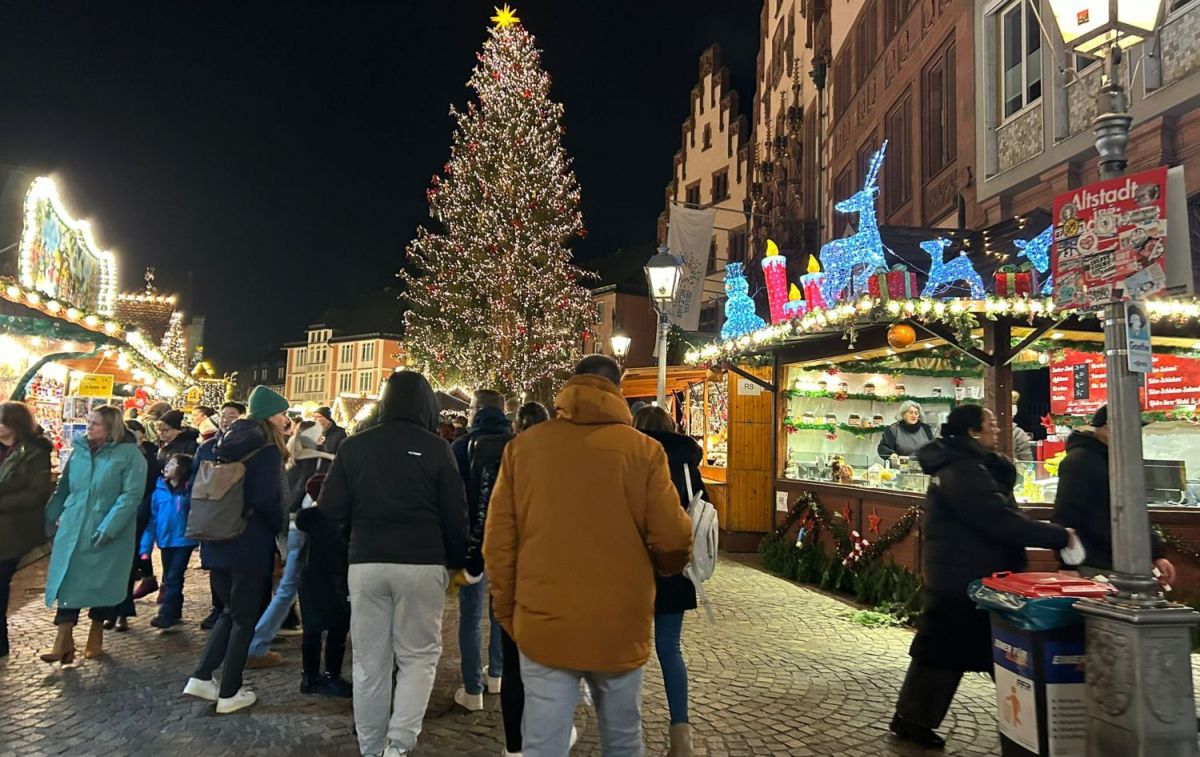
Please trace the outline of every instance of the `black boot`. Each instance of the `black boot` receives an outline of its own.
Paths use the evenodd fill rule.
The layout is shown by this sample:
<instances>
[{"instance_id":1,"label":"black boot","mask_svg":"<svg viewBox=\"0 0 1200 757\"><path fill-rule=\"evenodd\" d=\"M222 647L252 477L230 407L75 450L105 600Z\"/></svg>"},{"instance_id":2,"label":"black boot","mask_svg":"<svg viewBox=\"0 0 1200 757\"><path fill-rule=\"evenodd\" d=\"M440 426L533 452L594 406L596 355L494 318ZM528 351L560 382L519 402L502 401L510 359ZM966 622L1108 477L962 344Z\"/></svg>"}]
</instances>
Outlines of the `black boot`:
<instances>
[{"instance_id":1,"label":"black boot","mask_svg":"<svg viewBox=\"0 0 1200 757\"><path fill-rule=\"evenodd\" d=\"M326 672L321 678L320 689L319 693L325 696L343 698L351 698L353 695L353 689L352 684L346 681L339 675Z\"/></svg>"},{"instance_id":2,"label":"black boot","mask_svg":"<svg viewBox=\"0 0 1200 757\"><path fill-rule=\"evenodd\" d=\"M301 694L322 694L322 680L319 674L304 671L301 673L300 690Z\"/></svg>"},{"instance_id":3,"label":"black boot","mask_svg":"<svg viewBox=\"0 0 1200 757\"><path fill-rule=\"evenodd\" d=\"M946 741L932 729L921 726L904 719L897 714L893 716L888 729L900 739L930 749L943 749Z\"/></svg>"},{"instance_id":4,"label":"black boot","mask_svg":"<svg viewBox=\"0 0 1200 757\"><path fill-rule=\"evenodd\" d=\"M201 622L200 627L204 630L211 630L214 626L224 610L214 607L208 616Z\"/></svg>"}]
</instances>

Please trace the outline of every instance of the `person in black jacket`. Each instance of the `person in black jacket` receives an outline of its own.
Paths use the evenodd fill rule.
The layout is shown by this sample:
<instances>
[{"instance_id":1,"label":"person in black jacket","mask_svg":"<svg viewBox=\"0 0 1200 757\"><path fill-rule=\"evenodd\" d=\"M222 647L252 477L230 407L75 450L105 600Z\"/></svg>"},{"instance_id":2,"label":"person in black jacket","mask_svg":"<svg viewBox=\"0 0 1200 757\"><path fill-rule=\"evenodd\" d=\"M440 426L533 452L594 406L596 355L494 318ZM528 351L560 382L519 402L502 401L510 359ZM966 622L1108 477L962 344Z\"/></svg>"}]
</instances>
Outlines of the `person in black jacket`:
<instances>
[{"instance_id":1,"label":"person in black jacket","mask_svg":"<svg viewBox=\"0 0 1200 757\"><path fill-rule=\"evenodd\" d=\"M925 445L934 439L934 435L931 426L924 422L922 410L919 404L909 399L900 404L896 416L897 421L886 428L877 447L877 453L882 460L887 460L894 454L900 456L913 456Z\"/></svg>"},{"instance_id":2,"label":"person in black jacket","mask_svg":"<svg viewBox=\"0 0 1200 757\"><path fill-rule=\"evenodd\" d=\"M355 722L361 754L380 754L387 747L405 754L415 747L434 681L442 646L441 625L446 590L450 587L451 572L463 568L467 543L467 516L465 486L448 444L435 433L439 407L426 377L411 370L390 374L378 405L378 423L349 437L340 448L323 485L318 507L349 538L349 583L353 611L351 618ZM392 710L391 673L395 666L396 711Z\"/></svg>"},{"instance_id":3,"label":"person in black jacket","mask_svg":"<svg viewBox=\"0 0 1200 757\"><path fill-rule=\"evenodd\" d=\"M306 506L297 513L294 524L307 537L300 556L301 564L299 590L303 628L302 650L303 662L300 689L301 693L340 697L352 697L352 686L341 677L351 614L347 576L347 546L340 531L331 524L320 507ZM319 500L324 474L316 474L309 479L306 486L309 504ZM325 670L321 673L321 658L322 636L324 636Z\"/></svg>"},{"instance_id":4,"label":"person in black jacket","mask_svg":"<svg viewBox=\"0 0 1200 757\"><path fill-rule=\"evenodd\" d=\"M923 611L918 620L917 633L910 648L911 661L889 729L900 738L933 748L943 748L944 740L934 731L942 722L964 672L992 670L990 625L987 613L977 609L967 593L969 583L999 571L1021 571L1026 567L1025 547L1056 549L1079 548L1073 532L1059 525L1032 520L1019 512L1012 491L1017 476L1011 460L995 452L999 431L992 411L970 403L953 409L941 430L941 438L921 448L917 455L925 473L933 477L927 492L923 525Z\"/></svg>"},{"instance_id":5,"label":"person in black jacket","mask_svg":"<svg viewBox=\"0 0 1200 757\"><path fill-rule=\"evenodd\" d=\"M249 397L249 417L235 422L215 443L214 454L218 463L241 463L246 467L243 481L245 529L236 539L201 542L201 563L211 571L211 583L225 608L211 632L197 667L183 693L217 703L216 713L227 714L248 707L257 700L254 692L242 686L242 677L264 594L269 588L274 568L275 538L285 523L282 486L282 467L287 453L283 433L289 404L285 398L264 386L256 386ZM213 679L213 673L218 667L222 667L220 686Z\"/></svg>"},{"instance_id":6,"label":"person in black jacket","mask_svg":"<svg viewBox=\"0 0 1200 757\"><path fill-rule=\"evenodd\" d=\"M321 428L321 436L319 450L332 455L336 455L341 445L347 439L347 432L332 419L332 409L326 406L321 406L314 412L313 419ZM331 463L323 459L317 467L322 471L327 471Z\"/></svg>"},{"instance_id":7,"label":"person in black jacket","mask_svg":"<svg viewBox=\"0 0 1200 757\"><path fill-rule=\"evenodd\" d=\"M117 617L113 620L105 621L103 625L106 630L114 629L121 633L128 630L128 618L136 616L134 600L159 591L160 587L154 574L153 563L148 552L144 559L136 548L126 598L117 608ZM137 420L128 420L126 424L127 429L132 432L147 464L147 476L146 489L137 513L135 528L135 546L140 544L145 529L150 519L150 500L162 471L162 467L158 460L158 446L145 439L145 427ZM140 576L141 580L135 590L134 583Z\"/></svg>"},{"instance_id":8,"label":"person in black jacket","mask_svg":"<svg viewBox=\"0 0 1200 757\"><path fill-rule=\"evenodd\" d=\"M194 457L200 442L200 432L195 428L183 427L184 415L181 410L170 410L162 415L156 422L156 429L159 446L158 455L160 467L174 454L185 454Z\"/></svg>"},{"instance_id":9,"label":"person in black jacket","mask_svg":"<svg viewBox=\"0 0 1200 757\"><path fill-rule=\"evenodd\" d=\"M468 711L483 710L484 674L488 693L500 694L502 682L503 658L499 624L489 611L490 632L487 670L482 672L482 620L484 604L490 605L482 555L482 543L490 486L482 490L482 478L489 474L493 484L505 445L513 436L512 423L504 413L505 399L499 392L483 389L475 392L469 410L471 421L469 433L453 442L451 446L467 492L469 535L465 575L467 584L459 588L459 640L463 686L455 692L454 701Z\"/></svg>"},{"instance_id":10,"label":"person in black jacket","mask_svg":"<svg viewBox=\"0 0 1200 757\"><path fill-rule=\"evenodd\" d=\"M686 611L697 608L697 592L690 579L681 574L667 577L656 574L654 629L656 653L662 670L670 717L670 756L691 755L691 737L688 713L688 673L680 645L683 618ZM689 504L685 471L690 478L693 493L703 491L699 467L703 451L692 438L676 433L673 420L662 407L646 405L633 418L634 427L658 441L665 448L672 481L679 493L681 506L686 510Z\"/></svg>"},{"instance_id":11,"label":"person in black jacket","mask_svg":"<svg viewBox=\"0 0 1200 757\"><path fill-rule=\"evenodd\" d=\"M1076 530L1087 554L1086 562L1080 566L1081 572L1089 576L1111 571L1113 567L1108 455L1109 441L1108 411L1105 405L1095 413L1089 425L1078 428L1068 437L1065 457L1060 464L1058 475L1059 479L1052 521ZM1161 580L1168 585L1175 581L1175 568L1165 556L1167 547L1152 528L1150 534L1153 564L1159 571Z\"/></svg>"}]
</instances>

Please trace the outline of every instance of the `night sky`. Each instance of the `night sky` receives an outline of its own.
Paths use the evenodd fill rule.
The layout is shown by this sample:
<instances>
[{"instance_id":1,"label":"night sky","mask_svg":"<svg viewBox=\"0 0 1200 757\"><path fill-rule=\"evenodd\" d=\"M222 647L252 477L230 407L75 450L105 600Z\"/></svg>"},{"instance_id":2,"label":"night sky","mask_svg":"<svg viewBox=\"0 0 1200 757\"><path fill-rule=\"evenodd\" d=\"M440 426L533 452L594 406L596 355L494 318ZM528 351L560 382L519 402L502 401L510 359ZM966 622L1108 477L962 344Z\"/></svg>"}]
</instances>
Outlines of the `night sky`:
<instances>
[{"instance_id":1,"label":"night sky","mask_svg":"<svg viewBox=\"0 0 1200 757\"><path fill-rule=\"evenodd\" d=\"M222 371L268 357L327 307L351 302L356 293L391 285L416 225L428 222L424 190L448 157L452 126L448 108L467 102L466 79L484 39L494 3L463 0L444 2L301 3L61 2L28 0L0 8L0 163L29 167L59 177L69 208L94 222L100 242L120 256L122 289L140 289L143 267L156 266L159 290L186 293L188 271L193 272L191 311L208 315L207 349ZM579 261L586 262L625 246L652 242L702 50L719 41L746 114L750 110L761 3L750 0L526 0L513 5L535 37L553 81L551 96L565 104L565 142L581 184L588 238L572 244Z\"/></svg>"}]
</instances>

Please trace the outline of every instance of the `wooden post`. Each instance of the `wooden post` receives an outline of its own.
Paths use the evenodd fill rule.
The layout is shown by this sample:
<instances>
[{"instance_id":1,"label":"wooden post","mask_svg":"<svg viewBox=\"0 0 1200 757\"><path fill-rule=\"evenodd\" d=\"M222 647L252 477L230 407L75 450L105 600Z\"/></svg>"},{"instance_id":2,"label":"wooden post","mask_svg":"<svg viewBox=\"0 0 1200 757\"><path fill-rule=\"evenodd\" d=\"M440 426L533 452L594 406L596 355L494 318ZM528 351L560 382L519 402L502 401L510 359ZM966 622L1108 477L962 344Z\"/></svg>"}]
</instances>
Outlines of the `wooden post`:
<instances>
[{"instance_id":1,"label":"wooden post","mask_svg":"<svg viewBox=\"0 0 1200 757\"><path fill-rule=\"evenodd\" d=\"M1013 381L1011 365L1005 359L1011 348L1011 322L1008 317L1001 315L995 321L983 320L983 329L984 351L994 357L991 364L984 367L984 405L994 413L999 430L998 441L998 450L1009 457L1013 455L1012 414L1011 410Z\"/></svg>"}]
</instances>

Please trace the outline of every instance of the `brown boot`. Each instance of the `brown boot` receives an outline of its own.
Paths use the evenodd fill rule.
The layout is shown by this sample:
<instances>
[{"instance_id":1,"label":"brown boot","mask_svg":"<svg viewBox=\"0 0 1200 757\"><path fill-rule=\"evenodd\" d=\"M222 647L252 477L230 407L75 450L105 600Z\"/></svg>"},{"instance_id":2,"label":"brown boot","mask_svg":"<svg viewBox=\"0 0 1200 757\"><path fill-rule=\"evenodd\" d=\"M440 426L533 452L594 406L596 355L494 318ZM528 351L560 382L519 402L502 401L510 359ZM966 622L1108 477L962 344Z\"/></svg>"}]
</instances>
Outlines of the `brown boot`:
<instances>
[{"instance_id":1,"label":"brown boot","mask_svg":"<svg viewBox=\"0 0 1200 757\"><path fill-rule=\"evenodd\" d=\"M693 753L690 725L686 723L672 725L670 728L670 747L666 757L692 757Z\"/></svg>"},{"instance_id":2,"label":"brown boot","mask_svg":"<svg viewBox=\"0 0 1200 757\"><path fill-rule=\"evenodd\" d=\"M74 661L75 651L75 646L73 638L73 632L74 624L62 623L57 626L57 635L51 651L40 656L43 661L51 663L60 662L65 665L70 664Z\"/></svg>"},{"instance_id":3,"label":"brown boot","mask_svg":"<svg viewBox=\"0 0 1200 757\"><path fill-rule=\"evenodd\" d=\"M103 651L103 624L99 621L92 621L89 630L88 638L85 645L84 654L84 659L93 659L100 656Z\"/></svg>"}]
</instances>

